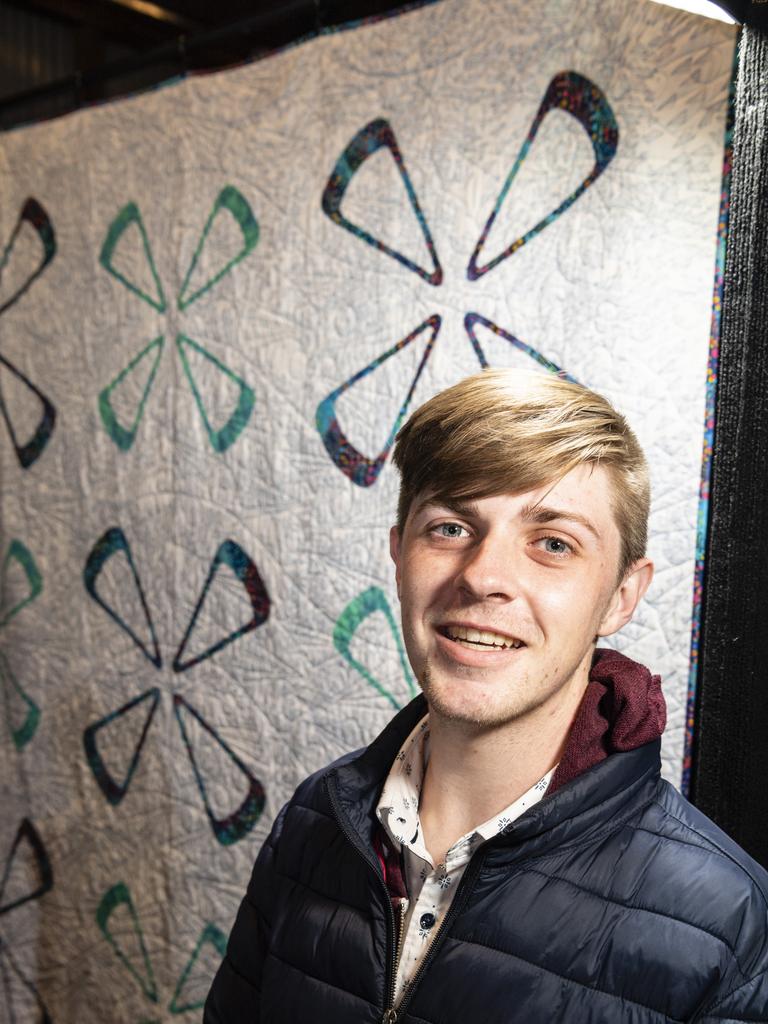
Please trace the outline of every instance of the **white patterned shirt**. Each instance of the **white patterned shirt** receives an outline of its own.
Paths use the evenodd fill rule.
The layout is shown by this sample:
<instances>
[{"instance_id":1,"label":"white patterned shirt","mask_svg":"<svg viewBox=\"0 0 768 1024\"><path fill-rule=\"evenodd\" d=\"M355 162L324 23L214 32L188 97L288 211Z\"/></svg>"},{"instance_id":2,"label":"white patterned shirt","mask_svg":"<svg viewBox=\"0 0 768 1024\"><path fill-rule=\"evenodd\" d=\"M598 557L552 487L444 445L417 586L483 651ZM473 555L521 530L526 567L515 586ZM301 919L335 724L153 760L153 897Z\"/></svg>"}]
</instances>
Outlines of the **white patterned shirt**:
<instances>
[{"instance_id":1,"label":"white patterned shirt","mask_svg":"<svg viewBox=\"0 0 768 1024\"><path fill-rule=\"evenodd\" d=\"M482 843L503 832L525 811L543 797L554 773L555 767L525 793L502 811L463 836L447 851L444 863L434 864L424 842L418 811L421 790L429 752L429 724L427 715L416 726L400 749L384 785L376 812L390 840L403 851L404 877L409 899L402 904L401 947L396 980L395 1002L397 1006L410 985L448 910L459 882L473 853Z\"/></svg>"}]
</instances>

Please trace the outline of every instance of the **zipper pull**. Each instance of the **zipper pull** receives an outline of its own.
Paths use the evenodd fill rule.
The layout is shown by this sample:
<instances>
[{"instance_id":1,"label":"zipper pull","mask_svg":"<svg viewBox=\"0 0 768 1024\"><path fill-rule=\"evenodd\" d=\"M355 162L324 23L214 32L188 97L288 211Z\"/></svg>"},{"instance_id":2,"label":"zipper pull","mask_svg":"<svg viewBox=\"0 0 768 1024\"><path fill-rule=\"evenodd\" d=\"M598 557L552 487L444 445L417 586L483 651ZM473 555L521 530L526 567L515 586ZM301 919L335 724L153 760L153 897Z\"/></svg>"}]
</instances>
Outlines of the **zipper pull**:
<instances>
[{"instance_id":1,"label":"zipper pull","mask_svg":"<svg viewBox=\"0 0 768 1024\"><path fill-rule=\"evenodd\" d=\"M384 1013L382 1020L382 1024L394 1024L397 1020L397 1011L393 1007L389 1007Z\"/></svg>"}]
</instances>

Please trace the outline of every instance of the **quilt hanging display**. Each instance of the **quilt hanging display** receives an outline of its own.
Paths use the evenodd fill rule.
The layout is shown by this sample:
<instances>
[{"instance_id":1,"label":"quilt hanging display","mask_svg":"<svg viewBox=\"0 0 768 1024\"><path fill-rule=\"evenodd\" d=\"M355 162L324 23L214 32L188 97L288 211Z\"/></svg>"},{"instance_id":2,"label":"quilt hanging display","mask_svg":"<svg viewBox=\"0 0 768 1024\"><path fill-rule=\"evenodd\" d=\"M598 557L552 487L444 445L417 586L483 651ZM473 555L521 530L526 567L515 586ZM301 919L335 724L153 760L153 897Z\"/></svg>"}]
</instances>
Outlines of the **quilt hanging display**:
<instances>
[{"instance_id":1,"label":"quilt hanging display","mask_svg":"<svg viewBox=\"0 0 768 1024\"><path fill-rule=\"evenodd\" d=\"M399 484L390 458L394 435L410 411L436 391L485 366L516 366L570 377L606 394L629 418L650 458L654 491L650 547L657 578L635 621L610 642L662 675L670 714L663 749L665 775L679 786L683 775L696 568L706 510L701 461L710 438L719 306L712 299L718 251L722 256L724 135L736 29L643 0L440 0L314 38L240 68L170 84L162 89L0 135L0 1021L91 1024L197 1021L255 856L279 808L306 774L372 738L417 689L404 653L388 539Z\"/></svg>"}]
</instances>

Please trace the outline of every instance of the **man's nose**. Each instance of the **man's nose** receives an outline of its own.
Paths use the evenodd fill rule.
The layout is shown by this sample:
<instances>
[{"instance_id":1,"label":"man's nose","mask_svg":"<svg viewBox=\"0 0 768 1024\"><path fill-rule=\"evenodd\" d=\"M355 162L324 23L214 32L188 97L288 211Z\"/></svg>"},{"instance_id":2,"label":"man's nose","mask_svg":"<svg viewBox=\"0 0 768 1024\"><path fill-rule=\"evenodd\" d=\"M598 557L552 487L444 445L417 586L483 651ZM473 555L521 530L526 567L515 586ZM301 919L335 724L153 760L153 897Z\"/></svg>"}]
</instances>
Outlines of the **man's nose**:
<instances>
[{"instance_id":1,"label":"man's nose","mask_svg":"<svg viewBox=\"0 0 768 1024\"><path fill-rule=\"evenodd\" d=\"M490 534L468 549L456 580L458 587L476 600L483 600L491 598L498 600L511 600L516 596L518 585L517 578L519 574L516 554L512 542Z\"/></svg>"}]
</instances>

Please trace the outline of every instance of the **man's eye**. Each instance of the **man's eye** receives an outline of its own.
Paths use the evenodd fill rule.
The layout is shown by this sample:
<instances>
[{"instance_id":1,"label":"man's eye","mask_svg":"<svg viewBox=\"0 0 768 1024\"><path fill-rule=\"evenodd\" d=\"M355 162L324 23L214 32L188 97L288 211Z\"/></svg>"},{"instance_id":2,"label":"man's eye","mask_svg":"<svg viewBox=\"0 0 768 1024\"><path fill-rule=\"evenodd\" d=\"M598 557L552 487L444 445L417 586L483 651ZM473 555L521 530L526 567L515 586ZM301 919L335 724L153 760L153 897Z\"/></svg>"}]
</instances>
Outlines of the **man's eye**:
<instances>
[{"instance_id":1,"label":"man's eye","mask_svg":"<svg viewBox=\"0 0 768 1024\"><path fill-rule=\"evenodd\" d=\"M439 536L449 538L459 538L466 533L465 528L458 523L447 522L436 525L432 530Z\"/></svg>"},{"instance_id":2,"label":"man's eye","mask_svg":"<svg viewBox=\"0 0 768 1024\"><path fill-rule=\"evenodd\" d=\"M570 545L559 537L551 536L542 538L544 549L547 553L558 556L566 555L572 550Z\"/></svg>"}]
</instances>

